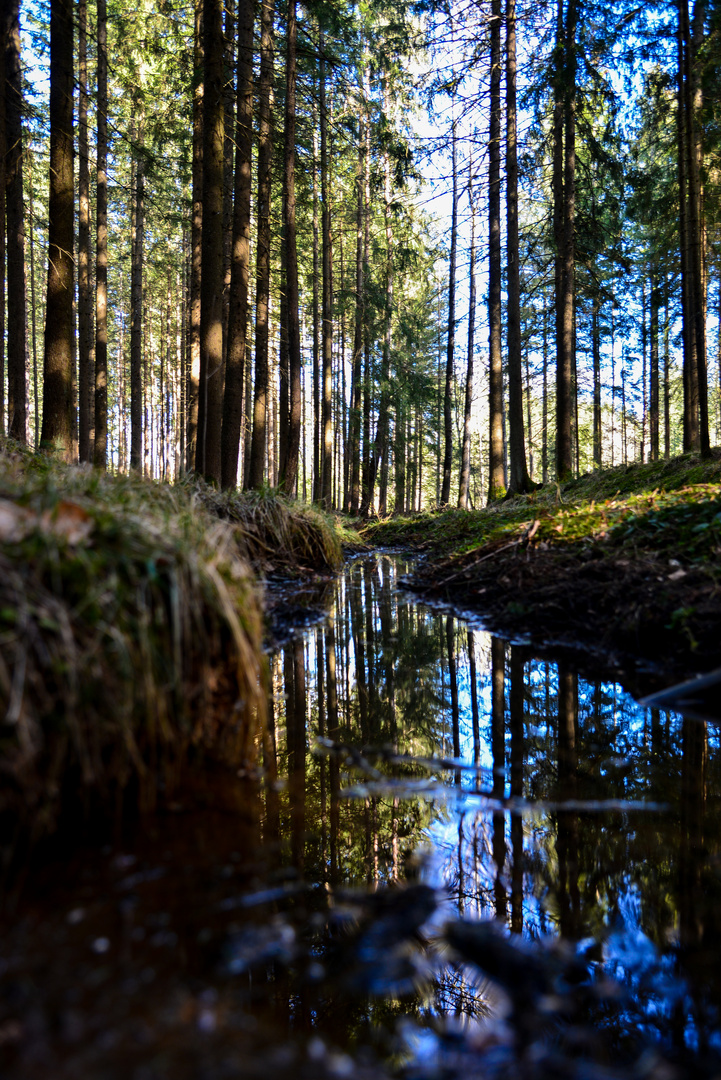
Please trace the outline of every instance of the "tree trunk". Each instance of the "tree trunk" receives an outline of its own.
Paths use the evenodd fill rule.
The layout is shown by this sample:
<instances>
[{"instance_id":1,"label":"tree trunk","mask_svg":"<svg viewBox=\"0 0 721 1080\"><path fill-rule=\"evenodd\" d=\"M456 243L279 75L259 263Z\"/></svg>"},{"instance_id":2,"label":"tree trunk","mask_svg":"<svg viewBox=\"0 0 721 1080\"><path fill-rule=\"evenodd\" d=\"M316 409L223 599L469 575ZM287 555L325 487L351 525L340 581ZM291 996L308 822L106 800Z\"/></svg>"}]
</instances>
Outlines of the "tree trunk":
<instances>
[{"instance_id":1,"label":"tree trunk","mask_svg":"<svg viewBox=\"0 0 721 1080\"><path fill-rule=\"evenodd\" d=\"M236 487L243 409L243 389L245 370L250 252L251 177L253 104L253 50L254 0L238 0L237 67L236 146L230 292L221 454L221 483L224 490Z\"/></svg>"},{"instance_id":2,"label":"tree trunk","mask_svg":"<svg viewBox=\"0 0 721 1080\"><path fill-rule=\"evenodd\" d=\"M379 515L384 516L387 512L387 482L383 483L383 472L388 454L390 390L390 365L392 341L394 289L394 237L391 216L391 181L389 156L387 150L384 155L384 217L386 240L386 279L382 363L379 408L376 437L371 468L370 487L372 501L376 475L381 470L381 483L379 491ZM388 107L387 94L384 88L384 110Z\"/></svg>"},{"instance_id":3,"label":"tree trunk","mask_svg":"<svg viewBox=\"0 0 721 1080\"><path fill-rule=\"evenodd\" d=\"M78 226L78 293L79 421L79 457L81 462L91 462L94 439L94 374L91 263L90 179L88 124L87 8L87 0L79 0L78 9L79 93L78 118L78 195L79 203Z\"/></svg>"},{"instance_id":4,"label":"tree trunk","mask_svg":"<svg viewBox=\"0 0 721 1080\"><path fill-rule=\"evenodd\" d=\"M489 186L489 426L489 457L488 500L493 501L504 496L503 376L501 348L501 284L500 163L501 107L501 0L492 0L490 35L491 74L490 79Z\"/></svg>"},{"instance_id":5,"label":"tree trunk","mask_svg":"<svg viewBox=\"0 0 721 1080\"><path fill-rule=\"evenodd\" d=\"M8 433L19 442L27 443L27 392L25 367L27 347L27 317L25 291L25 201L23 193L23 91L21 67L21 31L19 27L18 0L11 0L5 3L3 24L5 72L5 93L4 97L6 152L5 165L6 219L8 264Z\"/></svg>"},{"instance_id":6,"label":"tree trunk","mask_svg":"<svg viewBox=\"0 0 721 1080\"><path fill-rule=\"evenodd\" d=\"M320 349L321 335L320 292L320 245L319 230L318 151L316 98L314 92L312 122L313 127L312 148L312 188L313 210L312 224L313 234L313 283L312 288L313 302L313 388L313 474L312 501L319 504L322 496L321 487L321 422L320 413L321 391Z\"/></svg>"},{"instance_id":7,"label":"tree trunk","mask_svg":"<svg viewBox=\"0 0 721 1080\"><path fill-rule=\"evenodd\" d=\"M19 9L19 0L5 0L3 26L6 77L4 99L6 131L6 151L7 305L8 410L8 434L24 444L27 440L26 414L27 410L26 365L27 338L26 321L25 226L24 221L22 105Z\"/></svg>"},{"instance_id":8,"label":"tree trunk","mask_svg":"<svg viewBox=\"0 0 721 1080\"><path fill-rule=\"evenodd\" d=\"M284 186L283 211L286 300L289 395L287 423L287 456L281 463L280 483L287 495L293 495L296 485L300 444L302 411L301 388L301 360L296 222L295 167L297 64L296 60L297 16L296 0L288 0L284 148Z\"/></svg>"},{"instance_id":9,"label":"tree trunk","mask_svg":"<svg viewBox=\"0 0 721 1080\"><path fill-rule=\"evenodd\" d=\"M221 431L223 372L223 192L224 150L224 97L223 90L224 60L223 13L222 0L204 0L203 7L203 175L202 190L203 213L201 247L200 369L197 437L195 470L210 481L219 482L221 477Z\"/></svg>"},{"instance_id":10,"label":"tree trunk","mask_svg":"<svg viewBox=\"0 0 721 1080\"><path fill-rule=\"evenodd\" d=\"M650 274L650 386L649 419L650 461L658 461L659 457L659 320L660 292L656 265L652 264Z\"/></svg>"},{"instance_id":11,"label":"tree trunk","mask_svg":"<svg viewBox=\"0 0 721 1080\"><path fill-rule=\"evenodd\" d=\"M143 338L143 311L144 305L143 284L144 210L144 176L142 103L137 101L134 113L139 117L133 126L133 149L134 159L133 182L131 186L132 209L131 214L131 291L130 336L131 431L130 468L141 471L143 460L143 417L142 384Z\"/></svg>"},{"instance_id":12,"label":"tree trunk","mask_svg":"<svg viewBox=\"0 0 721 1080\"><path fill-rule=\"evenodd\" d=\"M189 321L189 348L190 358L187 388L187 419L186 464L188 471L193 471L196 465L200 368L200 336L203 197L202 193L203 173L203 0L194 0L194 60L193 115L192 190Z\"/></svg>"},{"instance_id":13,"label":"tree trunk","mask_svg":"<svg viewBox=\"0 0 721 1080\"><path fill-rule=\"evenodd\" d=\"M44 392L41 448L57 452L70 461L72 447L73 294L74 290L73 255L73 211L74 195L73 172L73 8L71 0L51 0L50 23L50 177L48 211L48 267L44 361Z\"/></svg>"},{"instance_id":14,"label":"tree trunk","mask_svg":"<svg viewBox=\"0 0 721 1080\"><path fill-rule=\"evenodd\" d=\"M260 78L258 92L258 186L257 209L256 277L255 364L253 423L249 470L249 487L257 489L262 486L264 476L269 398L269 313L270 291L270 255L271 233L270 227L272 163L271 93L273 78L273 0L261 0L261 29Z\"/></svg>"},{"instance_id":15,"label":"tree trunk","mask_svg":"<svg viewBox=\"0 0 721 1080\"><path fill-rule=\"evenodd\" d=\"M321 483L322 505L329 510L332 502L332 465L333 443L332 412L332 263L328 129L328 110L326 98L326 65L324 36L321 31L319 39L320 58L320 103L321 149L321 190L322 212L321 218L323 279L322 284L322 414Z\"/></svg>"},{"instance_id":16,"label":"tree trunk","mask_svg":"<svg viewBox=\"0 0 721 1080\"><path fill-rule=\"evenodd\" d=\"M689 196L692 242L691 256L693 261L693 312L695 324L696 362L699 409L699 446L702 456L710 457L706 344L706 269L705 232L703 206L703 172L702 109L703 103L701 54L704 42L705 0L696 0L693 13L690 62L691 66L689 133Z\"/></svg>"},{"instance_id":17,"label":"tree trunk","mask_svg":"<svg viewBox=\"0 0 721 1080\"><path fill-rule=\"evenodd\" d=\"M97 165L96 216L96 321L95 364L95 422L94 465L104 470L107 466L108 413L107 402L107 210L108 203L107 186L107 121L108 99L107 72L107 0L97 0L97 128L96 143Z\"/></svg>"},{"instance_id":18,"label":"tree trunk","mask_svg":"<svg viewBox=\"0 0 721 1080\"><path fill-rule=\"evenodd\" d=\"M562 206L562 241L561 292L557 299L561 338L561 348L557 363L556 384L556 473L558 481L565 481L573 475L572 429L572 397L575 335L574 296L575 254L575 151L576 67L575 51L576 19L576 0L568 0L564 33L563 66L563 187Z\"/></svg>"},{"instance_id":19,"label":"tree trunk","mask_svg":"<svg viewBox=\"0 0 721 1080\"><path fill-rule=\"evenodd\" d=\"M358 515L360 500L361 441L361 411L363 347L365 314L364 263L363 257L365 190L365 125L364 112L360 113L358 125L358 154L356 204L356 269L354 339L353 346L349 450L350 456L350 499L349 512L354 516Z\"/></svg>"},{"instance_id":20,"label":"tree trunk","mask_svg":"<svg viewBox=\"0 0 721 1080\"><path fill-rule=\"evenodd\" d=\"M602 437L601 414L601 353L600 326L601 304L600 299L597 295L593 300L592 313L592 345L593 367L593 456L594 468L600 469L602 465Z\"/></svg>"},{"instance_id":21,"label":"tree trunk","mask_svg":"<svg viewBox=\"0 0 721 1080\"><path fill-rule=\"evenodd\" d=\"M5 319L6 281L6 201L1 195L6 189L7 167L6 163L7 155L6 117L4 108L0 108L0 436L6 434L5 411L5 354L5 337L6 323ZM6 85L6 50L0 47L0 86ZM38 434L36 430L36 445L38 440Z\"/></svg>"},{"instance_id":22,"label":"tree trunk","mask_svg":"<svg viewBox=\"0 0 721 1080\"><path fill-rule=\"evenodd\" d=\"M476 284L475 267L476 256L475 243L476 204L473 188L473 160L470 154L469 159L468 192L470 211L470 220L471 230L469 260L469 298L468 321L468 341L463 434L462 444L458 507L463 510L468 509L470 470L471 416L473 396L475 333Z\"/></svg>"},{"instance_id":23,"label":"tree trunk","mask_svg":"<svg viewBox=\"0 0 721 1080\"><path fill-rule=\"evenodd\" d=\"M452 147L452 204L451 237L449 268L448 319L445 382L443 404L444 426L444 448L443 471L440 503L446 508L450 503L451 477L453 458L452 394L454 378L455 312L455 286L457 247L458 197L457 186L457 138L455 114L453 114L451 135ZM494 4L500 4L500 0L494 0Z\"/></svg>"},{"instance_id":24,"label":"tree trunk","mask_svg":"<svg viewBox=\"0 0 721 1080\"><path fill-rule=\"evenodd\" d=\"M677 39L678 70L677 75L677 160L679 195L679 229L681 274L684 407L683 412L684 450L696 450L700 448L697 327L694 312L696 290L694 283L694 236L689 194L691 183L689 172L693 156L691 123L690 55L691 47L688 6L688 0L678 0L679 17Z\"/></svg>"},{"instance_id":25,"label":"tree trunk","mask_svg":"<svg viewBox=\"0 0 721 1080\"><path fill-rule=\"evenodd\" d=\"M516 25L515 0L506 0L506 198L507 220L507 326L510 472L509 481L509 494L525 493L534 488L528 473L524 432L522 353L520 308L520 264L518 222L517 104L516 79Z\"/></svg>"}]
</instances>

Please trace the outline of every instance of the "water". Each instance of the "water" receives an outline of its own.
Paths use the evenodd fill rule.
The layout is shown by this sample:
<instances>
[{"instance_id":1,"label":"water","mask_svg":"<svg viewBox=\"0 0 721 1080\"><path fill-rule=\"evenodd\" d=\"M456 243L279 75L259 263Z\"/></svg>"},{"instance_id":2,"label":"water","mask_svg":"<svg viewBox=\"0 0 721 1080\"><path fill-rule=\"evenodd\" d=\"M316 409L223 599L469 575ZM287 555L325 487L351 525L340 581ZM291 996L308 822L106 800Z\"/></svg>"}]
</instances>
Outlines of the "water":
<instances>
[{"instance_id":1,"label":"water","mask_svg":"<svg viewBox=\"0 0 721 1080\"><path fill-rule=\"evenodd\" d=\"M112 842L98 846L70 842L55 860L29 877L16 912L6 915L0 933L0 1065L8 1075L134 1077L307 1076L517 1076L520 1057L528 1075L668 1075L669 1062L681 1062L681 1076L714 1068L719 1042L720 960L719 739L716 727L641 708L617 684L585 679L398 592L404 560L384 554L355 560L333 588L327 619L298 633L271 657L271 736L260 781L208 773L167 812L134 828L119 824ZM459 920L498 920L502 934L459 926Z\"/></svg>"}]
</instances>

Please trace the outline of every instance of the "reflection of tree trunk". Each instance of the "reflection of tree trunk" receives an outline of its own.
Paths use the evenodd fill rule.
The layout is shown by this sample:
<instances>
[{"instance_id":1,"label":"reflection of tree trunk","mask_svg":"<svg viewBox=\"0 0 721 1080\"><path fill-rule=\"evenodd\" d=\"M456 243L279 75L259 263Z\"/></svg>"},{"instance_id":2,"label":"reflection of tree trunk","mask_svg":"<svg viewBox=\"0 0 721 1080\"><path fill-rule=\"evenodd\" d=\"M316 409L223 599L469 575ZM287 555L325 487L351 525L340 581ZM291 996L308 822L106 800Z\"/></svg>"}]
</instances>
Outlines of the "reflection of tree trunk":
<instances>
[{"instance_id":1,"label":"reflection of tree trunk","mask_svg":"<svg viewBox=\"0 0 721 1080\"><path fill-rule=\"evenodd\" d=\"M492 674L492 690L491 709L493 777L493 796L499 799L504 797L505 790L505 643L500 639L492 638L491 646ZM496 878L494 888L496 918L506 920L506 892L503 878L506 854L505 829L505 815L501 810L493 813L493 857L496 868Z\"/></svg>"},{"instance_id":2,"label":"reflection of tree trunk","mask_svg":"<svg viewBox=\"0 0 721 1080\"><path fill-rule=\"evenodd\" d=\"M326 737L326 703L324 687L324 643L322 630L317 630L315 638L316 648L317 699L318 707L318 733L321 738ZM321 830L321 859L323 868L327 867L327 770L329 762L329 757L321 757L318 762L320 776Z\"/></svg>"},{"instance_id":3,"label":"reflection of tree trunk","mask_svg":"<svg viewBox=\"0 0 721 1080\"><path fill-rule=\"evenodd\" d=\"M366 684L368 696L368 737L371 741L377 737L378 705L376 687L374 612L373 568L369 562L365 562L363 566L363 574L364 590L363 605L365 617L365 637L367 648L367 677Z\"/></svg>"},{"instance_id":4,"label":"reflection of tree trunk","mask_svg":"<svg viewBox=\"0 0 721 1080\"><path fill-rule=\"evenodd\" d=\"M357 586L350 589L351 621L351 630L353 641L355 659L356 677L358 689L358 701L361 735L365 741L368 737L368 689L366 679L365 636L363 623L362 594L359 567Z\"/></svg>"},{"instance_id":5,"label":"reflection of tree trunk","mask_svg":"<svg viewBox=\"0 0 721 1080\"><path fill-rule=\"evenodd\" d=\"M522 651L516 646L511 647L510 727L511 744L510 793L512 797L521 798L523 794L524 734L524 660ZM511 897L511 931L521 934L523 926L523 824L521 815L513 812L510 817L510 825L512 852Z\"/></svg>"},{"instance_id":6,"label":"reflection of tree trunk","mask_svg":"<svg viewBox=\"0 0 721 1080\"><path fill-rule=\"evenodd\" d=\"M474 635L470 627L467 632L469 661L469 673L471 700L474 764L478 765L480 758L480 736L479 713L477 679Z\"/></svg>"},{"instance_id":7,"label":"reflection of tree trunk","mask_svg":"<svg viewBox=\"0 0 721 1080\"><path fill-rule=\"evenodd\" d=\"M557 850L559 877L558 885L559 893L560 929L563 936L573 940L579 936L580 924L579 863L578 813L562 810L558 815L557 830ZM578 754L576 740L578 701L578 677L559 666L558 685L558 797L562 800L575 799L577 792Z\"/></svg>"},{"instance_id":8,"label":"reflection of tree trunk","mask_svg":"<svg viewBox=\"0 0 721 1080\"><path fill-rule=\"evenodd\" d=\"M328 737L333 740L337 740L339 735L336 676L335 635L333 618L329 618L325 633L326 659L326 671L328 731ZM339 877L338 858L339 815L339 763L334 754L329 761L330 795L330 883L335 883Z\"/></svg>"},{"instance_id":9,"label":"reflection of tree trunk","mask_svg":"<svg viewBox=\"0 0 721 1080\"><path fill-rule=\"evenodd\" d=\"M303 841L305 825L305 717L306 697L303 640L298 640L284 650L284 685L286 701L286 740L291 829L291 845L293 864L302 870L303 860Z\"/></svg>"},{"instance_id":10,"label":"reflection of tree trunk","mask_svg":"<svg viewBox=\"0 0 721 1080\"><path fill-rule=\"evenodd\" d=\"M271 661L270 687L271 691L268 696L268 735L264 742L264 766L266 777L267 833L267 838L274 842L278 840L280 831L278 794L276 785L277 777L277 753L274 703L275 691L273 674L274 662Z\"/></svg>"},{"instance_id":11,"label":"reflection of tree trunk","mask_svg":"<svg viewBox=\"0 0 721 1080\"><path fill-rule=\"evenodd\" d=\"M458 759L460 754L459 707L455 647L455 635L454 620L452 616L448 616L446 620L446 634L448 653L452 723L453 751L454 758ZM457 787L461 784L461 771L456 768L454 781Z\"/></svg>"}]
</instances>

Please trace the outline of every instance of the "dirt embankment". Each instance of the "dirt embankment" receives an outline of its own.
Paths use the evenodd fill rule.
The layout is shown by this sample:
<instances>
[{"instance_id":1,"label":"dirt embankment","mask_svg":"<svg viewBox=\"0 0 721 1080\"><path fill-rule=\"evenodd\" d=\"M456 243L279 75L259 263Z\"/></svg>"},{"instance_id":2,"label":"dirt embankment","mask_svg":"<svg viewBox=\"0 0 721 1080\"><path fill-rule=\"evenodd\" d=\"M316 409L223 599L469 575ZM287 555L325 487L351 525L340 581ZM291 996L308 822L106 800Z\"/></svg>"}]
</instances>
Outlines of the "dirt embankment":
<instances>
[{"instance_id":1,"label":"dirt embankment","mask_svg":"<svg viewBox=\"0 0 721 1080\"><path fill-rule=\"evenodd\" d=\"M670 462L608 470L561 487L551 487L474 513L454 511L373 525L365 535L376 544L402 544L419 550L419 564L406 584L426 598L479 614L489 630L524 639L543 651L571 654L582 666L623 673L636 689L651 690L721 665L721 452L710 461L704 463L689 455Z\"/></svg>"}]
</instances>

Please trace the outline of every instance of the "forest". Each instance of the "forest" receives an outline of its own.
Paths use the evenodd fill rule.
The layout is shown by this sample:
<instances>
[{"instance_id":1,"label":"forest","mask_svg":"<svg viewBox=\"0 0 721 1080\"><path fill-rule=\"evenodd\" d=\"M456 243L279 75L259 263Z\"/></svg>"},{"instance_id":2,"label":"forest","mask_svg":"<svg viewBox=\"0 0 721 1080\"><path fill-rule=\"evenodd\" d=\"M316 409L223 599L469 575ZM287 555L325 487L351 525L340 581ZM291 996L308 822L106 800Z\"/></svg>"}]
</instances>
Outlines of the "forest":
<instances>
[{"instance_id":1,"label":"forest","mask_svg":"<svg viewBox=\"0 0 721 1080\"><path fill-rule=\"evenodd\" d=\"M225 489L277 487L302 499L364 516L445 506L476 507L550 479L564 480L602 466L656 460L690 449L706 455L721 426L721 291L718 284L718 14L715 4L544 3L376 0L361 4L198 0L194 8L144 0L131 11L105 0L20 5L12 0L4 6L4 110L0 110L0 167L4 169L2 253L3 426L10 438L106 469L172 480L192 471Z\"/></svg>"}]
</instances>

